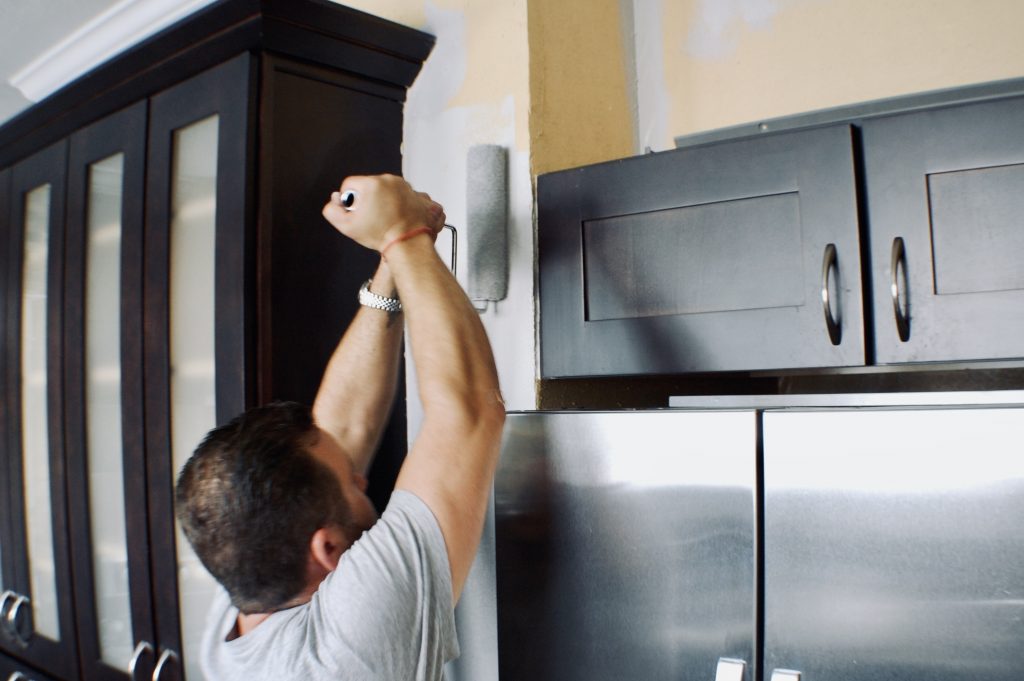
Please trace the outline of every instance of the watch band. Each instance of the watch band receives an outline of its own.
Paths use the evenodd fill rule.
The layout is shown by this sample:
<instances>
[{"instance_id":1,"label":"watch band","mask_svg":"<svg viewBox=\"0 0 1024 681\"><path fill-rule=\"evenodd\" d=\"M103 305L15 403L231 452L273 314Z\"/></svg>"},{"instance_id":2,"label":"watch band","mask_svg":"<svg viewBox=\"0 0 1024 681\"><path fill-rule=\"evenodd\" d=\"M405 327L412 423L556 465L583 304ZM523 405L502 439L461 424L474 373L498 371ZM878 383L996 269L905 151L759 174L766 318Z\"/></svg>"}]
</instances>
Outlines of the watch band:
<instances>
[{"instance_id":1,"label":"watch band","mask_svg":"<svg viewBox=\"0 0 1024 681\"><path fill-rule=\"evenodd\" d=\"M372 278L363 283L358 294L358 300L361 305L391 313L396 313L402 310L400 299L381 296L370 291L369 287L372 283Z\"/></svg>"}]
</instances>

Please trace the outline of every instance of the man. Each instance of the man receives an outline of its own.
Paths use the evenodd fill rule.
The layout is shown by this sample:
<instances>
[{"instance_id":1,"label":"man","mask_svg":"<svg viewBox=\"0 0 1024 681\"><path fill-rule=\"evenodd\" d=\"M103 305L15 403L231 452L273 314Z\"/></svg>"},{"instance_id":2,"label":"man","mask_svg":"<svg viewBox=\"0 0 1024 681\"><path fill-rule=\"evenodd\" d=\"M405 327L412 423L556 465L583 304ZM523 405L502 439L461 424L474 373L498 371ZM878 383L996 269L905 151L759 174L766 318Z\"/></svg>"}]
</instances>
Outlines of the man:
<instances>
[{"instance_id":1,"label":"man","mask_svg":"<svg viewBox=\"0 0 1024 681\"><path fill-rule=\"evenodd\" d=\"M312 410L296 404L275 404L253 409L210 433L182 471L177 490L178 516L199 557L228 593L213 606L203 644L202 666L209 681L280 679L440 680L444 663L458 654L453 612L479 543L505 417L487 336L470 302L434 250L433 239L445 222L442 208L396 176L348 177L322 214L340 232L383 256L360 310L330 360ZM396 309L395 289L406 319L424 414L423 425L402 466L391 501L379 520L365 493L365 474L378 443L395 389L402 325Z\"/></svg>"}]
</instances>

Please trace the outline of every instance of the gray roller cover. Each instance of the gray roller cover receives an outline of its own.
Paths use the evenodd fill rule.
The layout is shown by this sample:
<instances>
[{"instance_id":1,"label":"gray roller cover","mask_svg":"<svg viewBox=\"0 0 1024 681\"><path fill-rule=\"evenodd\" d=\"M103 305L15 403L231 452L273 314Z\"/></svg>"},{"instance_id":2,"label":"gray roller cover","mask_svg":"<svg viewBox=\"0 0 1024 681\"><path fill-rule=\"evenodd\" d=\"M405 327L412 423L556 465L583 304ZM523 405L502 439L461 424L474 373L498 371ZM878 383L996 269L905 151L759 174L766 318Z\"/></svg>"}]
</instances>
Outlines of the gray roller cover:
<instances>
[{"instance_id":1,"label":"gray roller cover","mask_svg":"<svg viewBox=\"0 0 1024 681\"><path fill-rule=\"evenodd\" d=\"M508 271L508 239L507 216L508 209L507 186L507 150L498 145L475 145L470 148L467 157L467 224L469 297L475 301L501 301L507 296Z\"/></svg>"}]
</instances>

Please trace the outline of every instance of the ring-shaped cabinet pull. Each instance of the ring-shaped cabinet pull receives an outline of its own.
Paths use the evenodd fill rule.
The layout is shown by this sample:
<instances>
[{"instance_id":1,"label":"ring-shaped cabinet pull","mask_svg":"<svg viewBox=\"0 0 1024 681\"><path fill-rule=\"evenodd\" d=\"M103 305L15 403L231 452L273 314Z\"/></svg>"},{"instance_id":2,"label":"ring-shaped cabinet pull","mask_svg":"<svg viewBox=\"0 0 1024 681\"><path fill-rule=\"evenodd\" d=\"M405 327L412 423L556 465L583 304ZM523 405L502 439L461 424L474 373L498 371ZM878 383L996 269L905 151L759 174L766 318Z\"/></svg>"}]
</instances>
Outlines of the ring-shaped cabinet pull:
<instances>
[{"instance_id":1,"label":"ring-shaped cabinet pull","mask_svg":"<svg viewBox=\"0 0 1024 681\"><path fill-rule=\"evenodd\" d=\"M151 679L151 681L160 681L166 664L170 661L177 665L178 665L180 658L173 650L165 649L161 654L154 669Z\"/></svg>"},{"instance_id":2,"label":"ring-shaped cabinet pull","mask_svg":"<svg viewBox=\"0 0 1024 681\"><path fill-rule=\"evenodd\" d=\"M134 681L136 678L136 669L143 654L155 655L155 650L151 643L144 641L140 641L135 648L127 670L130 678Z\"/></svg>"},{"instance_id":3,"label":"ring-shaped cabinet pull","mask_svg":"<svg viewBox=\"0 0 1024 681\"><path fill-rule=\"evenodd\" d=\"M5 590L1 596L0 594L0 625L7 634L13 637L14 633L13 631L7 623L7 616L9 608L18 595L17 593L11 590Z\"/></svg>"},{"instance_id":4,"label":"ring-shaped cabinet pull","mask_svg":"<svg viewBox=\"0 0 1024 681\"><path fill-rule=\"evenodd\" d=\"M18 594L4 618L5 623L12 634L22 646L27 646L31 639L33 634L33 628L30 619L26 618L20 618L19 614L24 606L30 604L30 599L26 596ZM27 621L27 625L21 624Z\"/></svg>"},{"instance_id":5,"label":"ring-shaped cabinet pull","mask_svg":"<svg viewBox=\"0 0 1024 681\"><path fill-rule=\"evenodd\" d=\"M899 337L902 342L908 342L910 335L910 323L908 289L906 269L906 257L904 241L901 237L896 237L893 241L891 256L891 289L890 289L895 321Z\"/></svg>"},{"instance_id":6,"label":"ring-shaped cabinet pull","mask_svg":"<svg viewBox=\"0 0 1024 681\"><path fill-rule=\"evenodd\" d=\"M841 341L841 327L833 313L831 296L830 292L831 274L834 269L838 279L838 270L837 251L834 243L829 243L825 248L822 267L821 282L821 294L823 309L823 313L830 341L834 345L839 345Z\"/></svg>"}]
</instances>

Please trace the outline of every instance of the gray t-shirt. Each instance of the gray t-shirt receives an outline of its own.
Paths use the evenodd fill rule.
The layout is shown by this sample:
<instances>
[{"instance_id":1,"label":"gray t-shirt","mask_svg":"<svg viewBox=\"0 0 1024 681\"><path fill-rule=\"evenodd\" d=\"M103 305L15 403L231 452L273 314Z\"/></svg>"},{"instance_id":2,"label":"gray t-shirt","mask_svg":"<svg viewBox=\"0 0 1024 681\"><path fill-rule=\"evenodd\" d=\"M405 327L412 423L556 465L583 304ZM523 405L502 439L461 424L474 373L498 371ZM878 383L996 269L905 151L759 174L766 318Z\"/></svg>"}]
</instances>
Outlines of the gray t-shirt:
<instances>
[{"instance_id":1,"label":"gray t-shirt","mask_svg":"<svg viewBox=\"0 0 1024 681\"><path fill-rule=\"evenodd\" d=\"M309 603L273 614L245 636L225 640L235 627L238 612L223 591L211 608L201 650L201 667L208 681L310 680L407 681L437 681L443 678L443 665L459 654L455 629L450 569L444 540L434 515L418 497L409 492L395 491L381 519L343 554L338 566L322 583Z\"/></svg>"}]
</instances>

